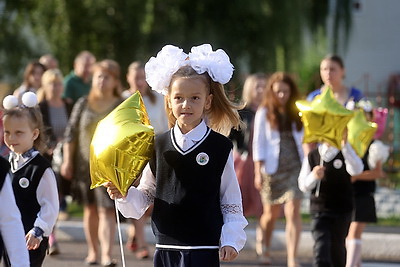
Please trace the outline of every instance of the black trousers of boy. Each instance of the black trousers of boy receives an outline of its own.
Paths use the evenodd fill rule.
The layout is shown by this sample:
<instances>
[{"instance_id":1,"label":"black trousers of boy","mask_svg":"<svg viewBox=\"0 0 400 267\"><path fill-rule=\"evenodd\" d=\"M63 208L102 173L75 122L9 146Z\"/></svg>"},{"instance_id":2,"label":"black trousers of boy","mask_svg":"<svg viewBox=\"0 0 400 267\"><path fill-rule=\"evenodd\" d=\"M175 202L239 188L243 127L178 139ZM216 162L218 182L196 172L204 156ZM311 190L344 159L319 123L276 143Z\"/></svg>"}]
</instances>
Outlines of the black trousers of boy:
<instances>
[{"instance_id":1,"label":"black trousers of boy","mask_svg":"<svg viewBox=\"0 0 400 267\"><path fill-rule=\"evenodd\" d=\"M41 267L42 265L47 252L48 246L48 237L43 237L43 239L40 244L38 248L35 250L29 250L29 253L30 267ZM4 267L11 267L11 264L7 254L5 250L4 251Z\"/></svg>"},{"instance_id":2,"label":"black trousers of boy","mask_svg":"<svg viewBox=\"0 0 400 267\"><path fill-rule=\"evenodd\" d=\"M218 249L202 249L184 250L156 249L154 257L154 267L219 267L219 253Z\"/></svg>"},{"instance_id":3,"label":"black trousers of boy","mask_svg":"<svg viewBox=\"0 0 400 267\"><path fill-rule=\"evenodd\" d=\"M313 265L320 267L341 267L346 265L346 252L345 241L351 221L351 212L346 213L326 212L319 212L312 215L312 235L315 243L313 248L314 252L314 260Z\"/></svg>"}]
</instances>

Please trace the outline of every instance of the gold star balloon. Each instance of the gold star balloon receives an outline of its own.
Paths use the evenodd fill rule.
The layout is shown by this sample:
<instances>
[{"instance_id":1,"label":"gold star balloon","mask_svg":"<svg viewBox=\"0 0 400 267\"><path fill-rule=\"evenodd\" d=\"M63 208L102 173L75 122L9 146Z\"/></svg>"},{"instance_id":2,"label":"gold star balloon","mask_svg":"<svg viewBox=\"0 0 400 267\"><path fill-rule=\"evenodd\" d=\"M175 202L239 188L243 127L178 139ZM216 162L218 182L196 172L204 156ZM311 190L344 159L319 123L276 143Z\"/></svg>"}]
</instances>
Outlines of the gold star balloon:
<instances>
[{"instance_id":1,"label":"gold star balloon","mask_svg":"<svg viewBox=\"0 0 400 267\"><path fill-rule=\"evenodd\" d=\"M347 126L348 128L348 141L352 146L355 151L359 157L363 157L371 142L374 136L374 135L378 128L377 124L373 122L368 122L363 111L361 110L357 110L353 118L349 122Z\"/></svg>"},{"instance_id":2,"label":"gold star balloon","mask_svg":"<svg viewBox=\"0 0 400 267\"><path fill-rule=\"evenodd\" d=\"M101 186L110 180L119 190L124 196L132 184L140 175L152 154L154 142L154 130L150 123L143 101L139 92L136 92L117 107L102 120L98 123L90 147L90 161L91 189Z\"/></svg>"},{"instance_id":3,"label":"gold star balloon","mask_svg":"<svg viewBox=\"0 0 400 267\"><path fill-rule=\"evenodd\" d=\"M342 106L334 97L330 88L328 88L320 95L315 98L311 102L303 100L296 101L296 107L300 110L300 114L304 127L304 133L303 142L305 143L326 142L335 147L341 150L341 141L343 137L343 133L349 120L353 117L353 112Z\"/></svg>"}]
</instances>

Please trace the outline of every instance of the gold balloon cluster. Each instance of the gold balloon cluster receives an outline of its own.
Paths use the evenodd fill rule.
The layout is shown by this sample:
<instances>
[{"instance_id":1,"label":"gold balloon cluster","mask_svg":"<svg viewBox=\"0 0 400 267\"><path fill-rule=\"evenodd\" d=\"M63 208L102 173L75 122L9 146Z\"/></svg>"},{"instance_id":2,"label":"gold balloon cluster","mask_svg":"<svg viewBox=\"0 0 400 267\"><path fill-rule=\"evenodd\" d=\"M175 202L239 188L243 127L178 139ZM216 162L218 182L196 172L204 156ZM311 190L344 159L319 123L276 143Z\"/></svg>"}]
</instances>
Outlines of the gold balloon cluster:
<instances>
[{"instance_id":1,"label":"gold balloon cluster","mask_svg":"<svg viewBox=\"0 0 400 267\"><path fill-rule=\"evenodd\" d=\"M101 186L110 180L119 190L125 196L129 188L140 175L152 155L154 142L154 130L150 123L143 101L139 92L136 92L117 107L102 120L98 124L93 137L90 147L90 161L91 189Z\"/></svg>"},{"instance_id":2,"label":"gold balloon cluster","mask_svg":"<svg viewBox=\"0 0 400 267\"><path fill-rule=\"evenodd\" d=\"M367 121L363 112L361 111L352 111L347 109L337 101L334 97L332 90L329 88L325 90L311 102L303 100L296 101L296 105L300 112L300 114L304 127L304 135L303 142L308 143L325 142L341 150L341 143L344 133L347 128L348 141L352 146L360 157L363 156L373 137L376 130L376 124L368 122Z\"/></svg>"},{"instance_id":3,"label":"gold balloon cluster","mask_svg":"<svg viewBox=\"0 0 400 267\"><path fill-rule=\"evenodd\" d=\"M359 157L363 157L369 146L378 128L377 123L373 122L368 122L365 116L363 111L361 109L356 111L354 116L349 122L347 126L349 130L348 133L348 140Z\"/></svg>"},{"instance_id":4,"label":"gold balloon cluster","mask_svg":"<svg viewBox=\"0 0 400 267\"><path fill-rule=\"evenodd\" d=\"M318 96L311 102L303 100L296 101L296 107L300 110L300 114L304 127L304 136L303 143L326 142L339 149L341 148L341 142L346 125L353 116L353 112L347 109L337 102L333 95L332 90L328 87L322 94Z\"/></svg>"}]
</instances>

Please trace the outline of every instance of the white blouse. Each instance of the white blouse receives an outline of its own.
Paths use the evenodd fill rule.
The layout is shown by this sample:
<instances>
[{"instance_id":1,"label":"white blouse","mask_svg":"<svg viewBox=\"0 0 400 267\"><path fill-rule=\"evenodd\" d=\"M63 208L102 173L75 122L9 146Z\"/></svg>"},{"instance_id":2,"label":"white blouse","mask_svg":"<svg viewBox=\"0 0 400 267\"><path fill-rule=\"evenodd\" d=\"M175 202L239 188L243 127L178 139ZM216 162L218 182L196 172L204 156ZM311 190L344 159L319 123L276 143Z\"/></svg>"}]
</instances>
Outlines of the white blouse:
<instances>
[{"instance_id":1,"label":"white blouse","mask_svg":"<svg viewBox=\"0 0 400 267\"><path fill-rule=\"evenodd\" d=\"M243 214L241 194L234 167L232 150L227 161L221 178L220 197L221 209L224 223L222 229L220 241L221 247L228 246L234 247L238 252L245 246L246 236L244 229L248 223ZM118 208L125 217L132 217L137 219L141 217L149 206L153 203L156 190L156 181L154 175L151 171L148 163L142 174L139 186L130 188L125 199L118 199L117 204ZM173 129L178 146L184 151L190 150L193 145L198 145L198 141L202 139L207 131L207 127L203 120L199 125L187 134L182 134L177 124ZM178 247L180 249L188 249L188 247ZM198 247L189 247L189 249L195 249ZM156 244L159 246L166 247L161 244ZM186 141L187 145L183 146Z\"/></svg>"},{"instance_id":2,"label":"white blouse","mask_svg":"<svg viewBox=\"0 0 400 267\"><path fill-rule=\"evenodd\" d=\"M275 174L278 168L280 148L280 132L276 130L272 129L270 124L266 117L267 112L267 108L259 108L256 113L254 123L254 132L252 148L253 148L253 161L260 161L264 163L264 172L268 174ZM299 131L296 130L296 126L293 122L292 127L292 135L294 140L296 144L298 154L301 160L303 160L303 153L302 144L303 134L303 129Z\"/></svg>"},{"instance_id":3,"label":"white blouse","mask_svg":"<svg viewBox=\"0 0 400 267\"><path fill-rule=\"evenodd\" d=\"M30 267L29 259L28 251L26 246L25 235L20 212L16 204L11 183L11 178L7 175L0 193L0 230L3 240L6 249L12 266L21 267Z\"/></svg>"},{"instance_id":4,"label":"white blouse","mask_svg":"<svg viewBox=\"0 0 400 267\"><path fill-rule=\"evenodd\" d=\"M155 134L165 133L168 129L168 119L165 111L164 96L160 94L156 93L155 95L156 99L155 103L151 102L150 98L146 95L142 96L143 101L146 108L147 113L150 120L150 122L154 129ZM127 98L132 95L129 90L125 90L122 94L123 98Z\"/></svg>"}]
</instances>

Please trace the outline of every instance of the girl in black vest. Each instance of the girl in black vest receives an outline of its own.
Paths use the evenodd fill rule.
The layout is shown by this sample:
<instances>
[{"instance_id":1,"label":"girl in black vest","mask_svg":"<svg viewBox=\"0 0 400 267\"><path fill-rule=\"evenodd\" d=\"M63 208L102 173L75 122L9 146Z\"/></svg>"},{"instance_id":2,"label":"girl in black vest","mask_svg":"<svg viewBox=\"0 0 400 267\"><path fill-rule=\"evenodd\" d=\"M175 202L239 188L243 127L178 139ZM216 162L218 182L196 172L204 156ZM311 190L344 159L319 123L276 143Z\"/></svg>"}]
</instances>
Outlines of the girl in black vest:
<instances>
[{"instance_id":1,"label":"girl in black vest","mask_svg":"<svg viewBox=\"0 0 400 267\"><path fill-rule=\"evenodd\" d=\"M382 166L389 156L389 147L385 145L379 140L373 140L370 144L362 159L364 164L364 171L360 174L352 177L355 200L352 221L350 225L349 232L346 240L347 256L346 267L357 267L361 266L362 258L362 241L361 237L367 223L376 223L377 219L374 195L376 187L376 179L382 178L386 175L383 170ZM364 113L368 121L373 121L373 111L371 102L362 100L357 105L364 110Z\"/></svg>"},{"instance_id":2,"label":"girl in black vest","mask_svg":"<svg viewBox=\"0 0 400 267\"><path fill-rule=\"evenodd\" d=\"M18 101L16 97L12 96L8 96L4 99L3 104L5 111L3 116L4 134L4 141L11 151L9 160L11 165L11 175L12 185L17 205L20 211L25 232L26 246L29 250L30 266L41 266L45 256L48 245L48 237L54 226L57 218L59 206L56 179L49 162L40 154L38 150L42 150L44 144L43 123L40 111L36 106L37 102L36 94L27 91L22 97L22 105L18 107Z\"/></svg>"},{"instance_id":3,"label":"girl in black vest","mask_svg":"<svg viewBox=\"0 0 400 267\"><path fill-rule=\"evenodd\" d=\"M154 208L152 215L152 225L156 238L156 250L154 258L154 267L212 267L219 266L219 261L232 261L243 247L246 239L244 228L248 223L243 215L240 191L233 164L232 143L227 137L232 127L238 127L240 122L236 107L225 97L223 85L230 80L233 70L229 58L223 50L212 51L211 45L194 46L188 56L179 48L168 44L145 65L147 83L155 90L166 95L166 109L171 129L165 133L156 136L154 155L143 172L139 186L130 188L128 194L121 200L122 194L110 183L106 185L111 199L119 198L117 206L124 216L139 218L153 202Z\"/></svg>"},{"instance_id":4,"label":"girl in black vest","mask_svg":"<svg viewBox=\"0 0 400 267\"><path fill-rule=\"evenodd\" d=\"M351 216L353 208L353 191L351 181L351 176L360 174L363 170L363 164L361 160L347 141L347 135L345 135L341 150L324 143L309 153L307 158L303 160L302 168L299 177L299 187L304 192L311 191L310 204L310 210L312 217L312 235L315 242L314 247L314 266L325 266L344 267L346 263L346 252L345 241L351 220Z\"/></svg>"}]
</instances>

